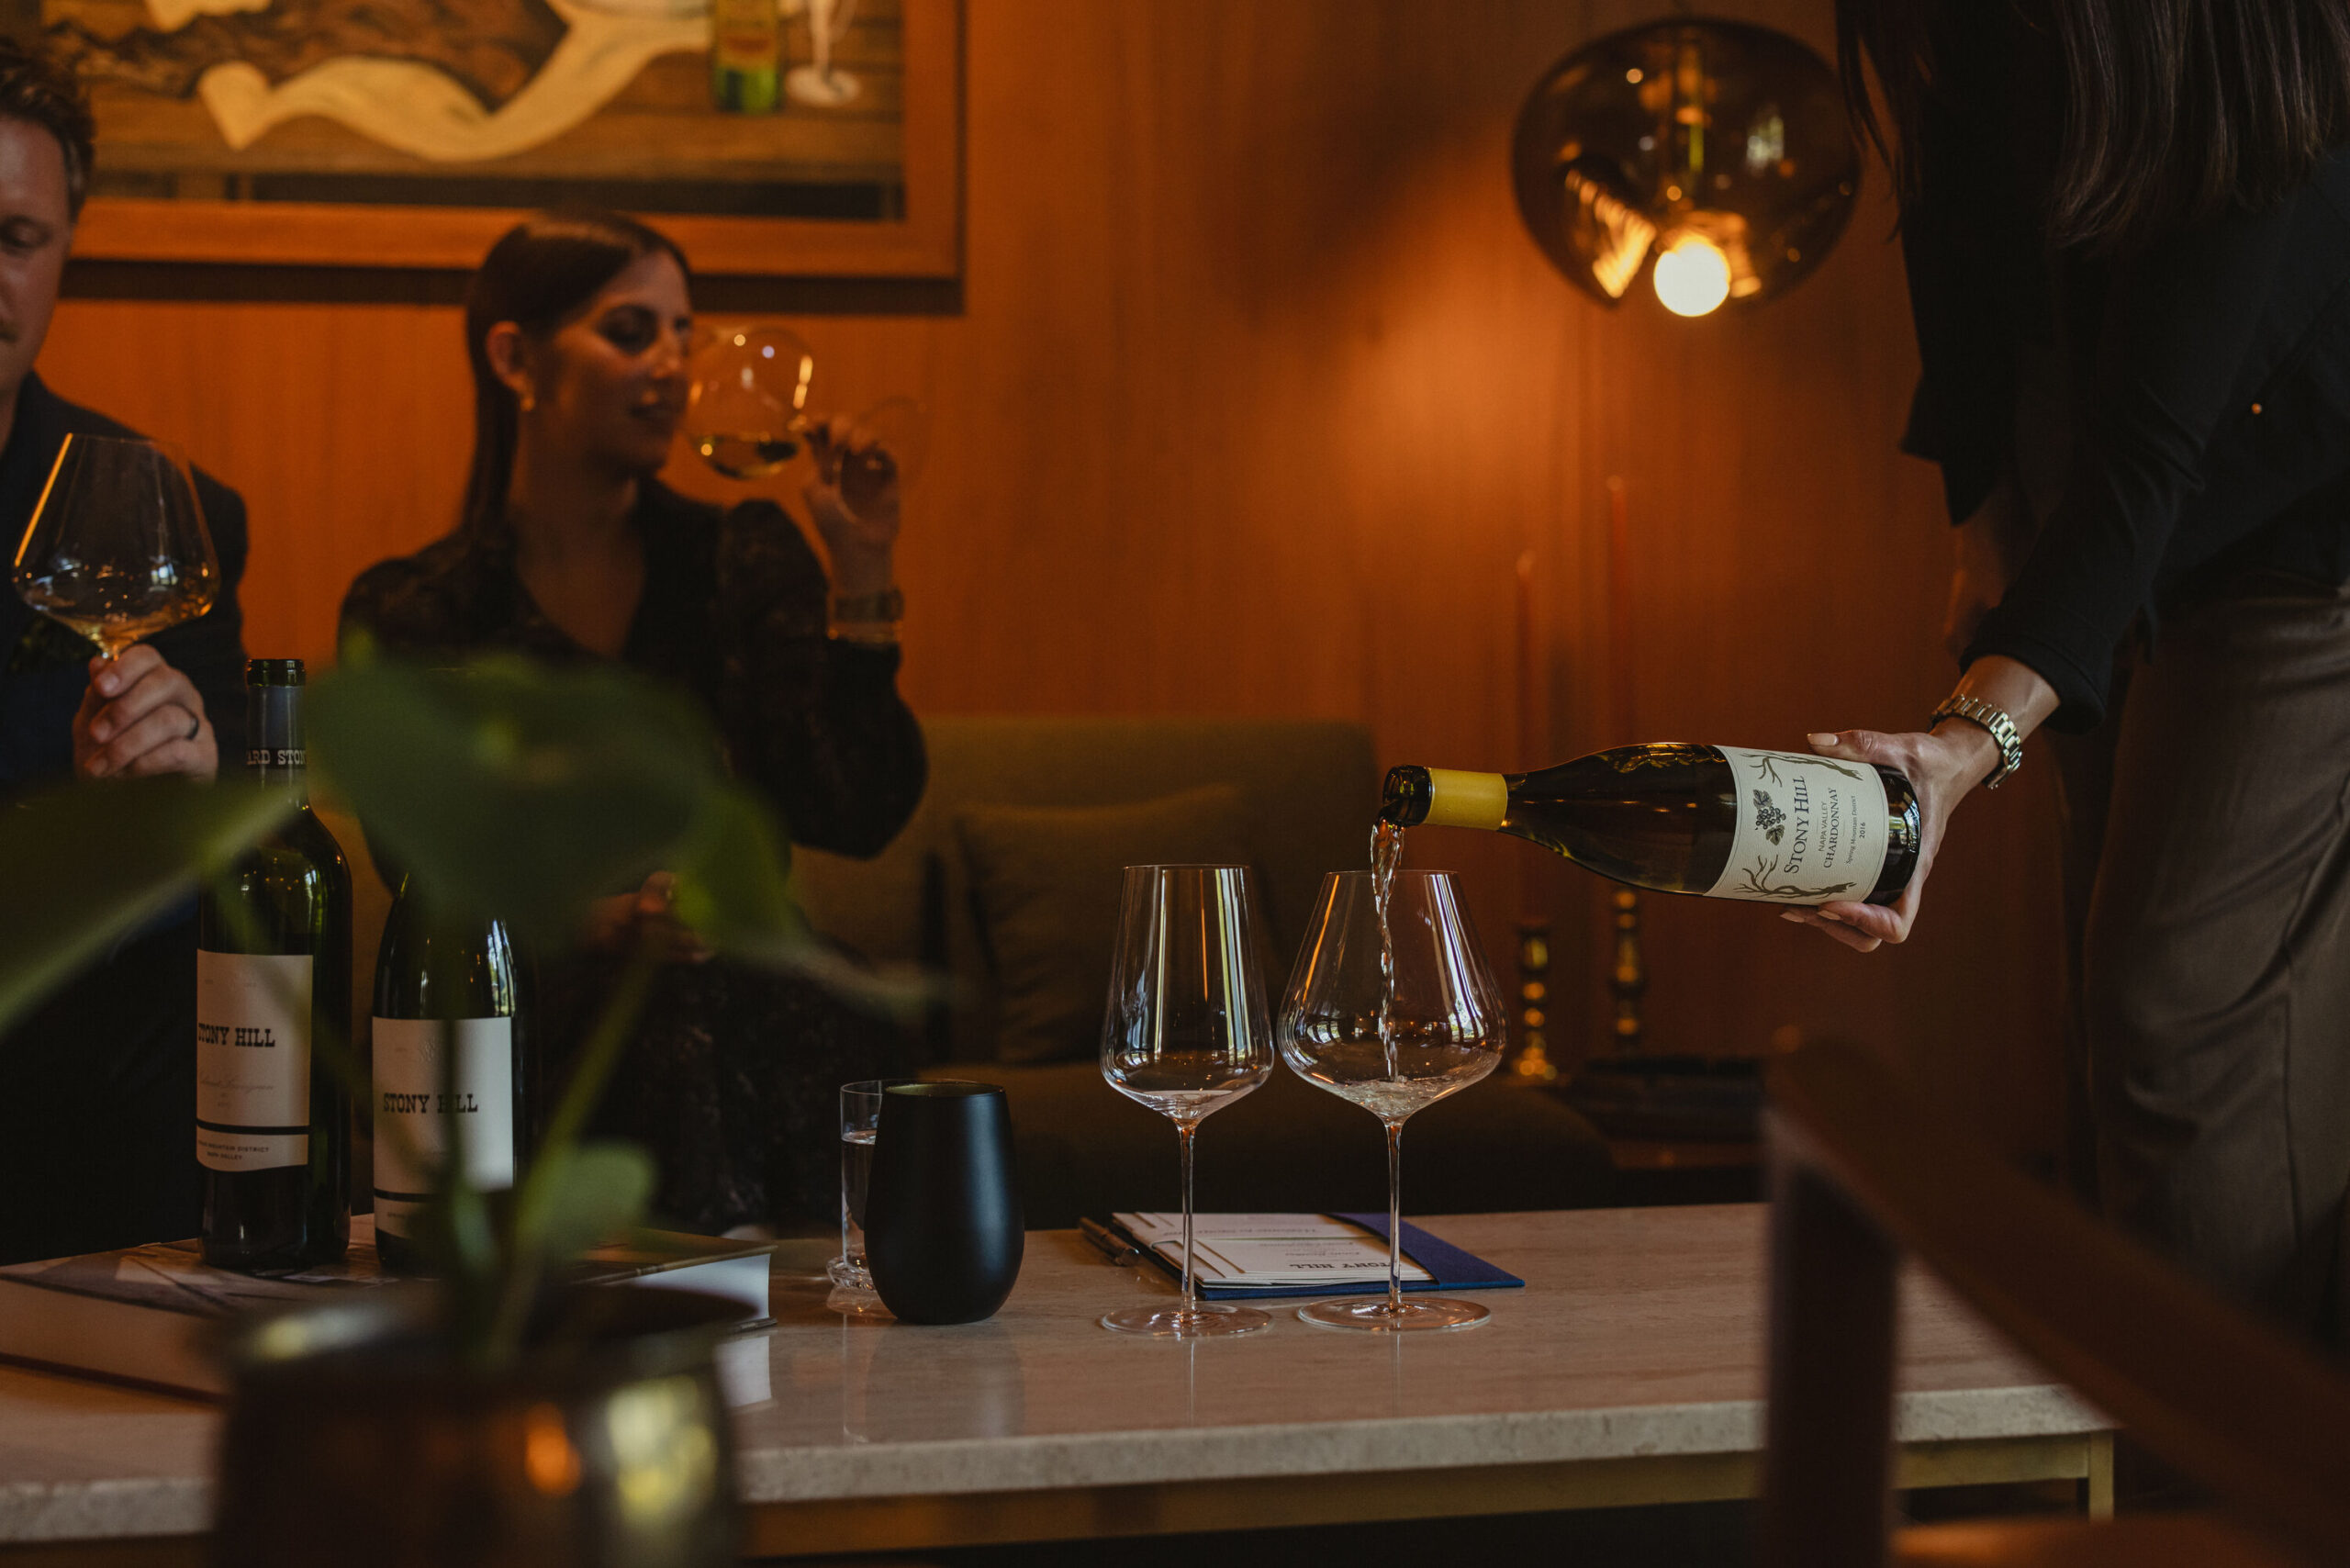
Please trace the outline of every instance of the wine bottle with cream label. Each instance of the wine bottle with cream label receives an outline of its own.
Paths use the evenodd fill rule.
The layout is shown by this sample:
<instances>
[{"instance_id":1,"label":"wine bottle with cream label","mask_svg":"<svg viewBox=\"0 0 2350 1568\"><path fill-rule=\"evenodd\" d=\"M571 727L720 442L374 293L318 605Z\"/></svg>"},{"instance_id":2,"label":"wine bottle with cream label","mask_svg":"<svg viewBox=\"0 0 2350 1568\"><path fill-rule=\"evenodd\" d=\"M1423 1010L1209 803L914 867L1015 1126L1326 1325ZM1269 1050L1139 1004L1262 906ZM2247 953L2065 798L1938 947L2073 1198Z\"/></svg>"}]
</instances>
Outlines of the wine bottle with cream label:
<instances>
[{"instance_id":1,"label":"wine bottle with cream label","mask_svg":"<svg viewBox=\"0 0 2350 1568\"><path fill-rule=\"evenodd\" d=\"M1529 840L1615 880L1657 890L1796 905L1851 901L1885 904L1898 899L1917 868L1920 826L1919 804L1909 782L1897 769L1807 754L1676 744L1613 748L1539 771L1508 776L1399 766L1387 778L1380 819L1399 826L1461 826L1502 832Z\"/></svg>"},{"instance_id":2,"label":"wine bottle with cream label","mask_svg":"<svg viewBox=\"0 0 2350 1568\"><path fill-rule=\"evenodd\" d=\"M349 1096L315 1048L321 1034L339 1038L350 1008L351 884L341 847L308 807L300 709L304 673L300 660L253 660L247 668L252 778L287 793L294 812L200 899L197 964L196 1144L204 1189L201 1246L207 1263L253 1272L289 1272L341 1257L349 1241Z\"/></svg>"},{"instance_id":3,"label":"wine bottle with cream label","mask_svg":"<svg viewBox=\"0 0 2350 1568\"><path fill-rule=\"evenodd\" d=\"M387 1269L422 1272L429 1263L418 1242L420 1221L453 1154L472 1185L484 1190L510 1188L530 1151L529 1118L534 1110L526 1035L520 1032L525 971L509 932L501 921L439 918L409 885L404 885L386 924L375 976L373 1035L374 1212L379 1257Z\"/></svg>"}]
</instances>

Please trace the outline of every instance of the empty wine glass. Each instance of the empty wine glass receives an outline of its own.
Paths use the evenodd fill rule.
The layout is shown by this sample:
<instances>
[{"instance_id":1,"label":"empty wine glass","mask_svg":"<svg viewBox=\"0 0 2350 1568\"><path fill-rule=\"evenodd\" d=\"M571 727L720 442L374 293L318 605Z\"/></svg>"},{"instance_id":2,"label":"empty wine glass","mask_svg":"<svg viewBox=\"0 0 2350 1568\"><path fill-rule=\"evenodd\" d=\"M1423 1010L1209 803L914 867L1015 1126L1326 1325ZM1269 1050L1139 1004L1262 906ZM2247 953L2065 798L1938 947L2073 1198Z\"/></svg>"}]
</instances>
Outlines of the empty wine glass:
<instances>
[{"instance_id":1,"label":"empty wine glass","mask_svg":"<svg viewBox=\"0 0 2350 1568\"><path fill-rule=\"evenodd\" d=\"M1371 1112L1386 1129L1390 1173L1389 1284L1385 1299L1345 1298L1299 1307L1300 1319L1322 1327L1382 1331L1461 1328L1487 1320L1488 1309L1472 1302L1403 1294L1401 1282L1400 1135L1412 1114L1488 1076L1501 1058L1505 1035L1504 1004L1449 873L1396 870L1384 911L1372 871L1327 875L1283 1000L1278 1034L1281 1056L1301 1077Z\"/></svg>"},{"instance_id":2,"label":"empty wine glass","mask_svg":"<svg viewBox=\"0 0 2350 1568\"><path fill-rule=\"evenodd\" d=\"M205 613L217 591L220 570L185 458L171 444L141 439L75 434L67 436L14 559L14 582L24 601L95 644L105 658L113 659L142 638Z\"/></svg>"},{"instance_id":3,"label":"empty wine glass","mask_svg":"<svg viewBox=\"0 0 2350 1568\"><path fill-rule=\"evenodd\" d=\"M1100 1318L1107 1329L1182 1339L1248 1332L1269 1326L1265 1313L1197 1298L1193 1249L1193 1143L1198 1126L1207 1115L1252 1091L1270 1076L1273 1058L1257 939L1257 916L1249 870L1240 866L1142 866L1126 868L1102 1052L1102 1075L1117 1091L1169 1117L1176 1124L1181 1154L1182 1294L1180 1307L1128 1308Z\"/></svg>"},{"instance_id":4,"label":"empty wine glass","mask_svg":"<svg viewBox=\"0 0 2350 1568\"><path fill-rule=\"evenodd\" d=\"M781 326L744 324L699 330L688 364L689 381L684 427L698 454L719 473L734 479L760 478L779 471L804 449L812 421L815 362L805 342Z\"/></svg>"}]
</instances>

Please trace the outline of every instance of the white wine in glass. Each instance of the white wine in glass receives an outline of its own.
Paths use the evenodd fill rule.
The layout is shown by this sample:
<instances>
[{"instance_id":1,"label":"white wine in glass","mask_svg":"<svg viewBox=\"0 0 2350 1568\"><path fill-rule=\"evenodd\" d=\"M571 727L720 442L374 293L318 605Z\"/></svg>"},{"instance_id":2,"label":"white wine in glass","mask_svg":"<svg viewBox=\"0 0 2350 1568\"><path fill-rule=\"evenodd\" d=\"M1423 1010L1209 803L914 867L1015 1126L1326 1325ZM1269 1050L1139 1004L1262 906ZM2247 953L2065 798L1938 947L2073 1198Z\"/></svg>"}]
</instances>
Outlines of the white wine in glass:
<instances>
[{"instance_id":1,"label":"white wine in glass","mask_svg":"<svg viewBox=\"0 0 2350 1568\"><path fill-rule=\"evenodd\" d=\"M1486 1077L1500 1060L1506 1033L1501 995L1448 873L1393 869L1397 834L1391 829L1376 870L1327 875L1282 1002L1277 1035L1282 1058L1304 1079L1370 1111L1386 1129L1390 1175L1389 1282L1384 1297L1324 1300L1297 1309L1301 1320L1320 1327L1386 1332L1470 1327L1488 1319L1488 1308L1470 1302L1404 1293L1401 1282L1400 1139L1404 1123L1412 1114Z\"/></svg>"},{"instance_id":2,"label":"white wine in glass","mask_svg":"<svg viewBox=\"0 0 2350 1568\"><path fill-rule=\"evenodd\" d=\"M1197 1299L1192 1217L1193 1141L1203 1118L1254 1090L1270 1075L1273 1056L1256 931L1258 916L1248 868L1240 866L1142 866L1126 868L1102 1050L1102 1075L1114 1089L1175 1122L1181 1154L1182 1277L1180 1306L1127 1308L1101 1317L1103 1327L1125 1332L1185 1339L1255 1331L1270 1324L1263 1312Z\"/></svg>"},{"instance_id":3,"label":"white wine in glass","mask_svg":"<svg viewBox=\"0 0 2350 1568\"><path fill-rule=\"evenodd\" d=\"M185 455L168 442L73 433L66 438L14 560L14 583L23 601L95 644L105 658L112 659L143 638L205 613L218 591L220 569Z\"/></svg>"},{"instance_id":4,"label":"white wine in glass","mask_svg":"<svg viewBox=\"0 0 2350 1568\"><path fill-rule=\"evenodd\" d=\"M699 454L718 473L739 481L778 474L807 447L816 365L806 343L788 329L773 325L720 326L699 332L689 360L685 432Z\"/></svg>"}]
</instances>

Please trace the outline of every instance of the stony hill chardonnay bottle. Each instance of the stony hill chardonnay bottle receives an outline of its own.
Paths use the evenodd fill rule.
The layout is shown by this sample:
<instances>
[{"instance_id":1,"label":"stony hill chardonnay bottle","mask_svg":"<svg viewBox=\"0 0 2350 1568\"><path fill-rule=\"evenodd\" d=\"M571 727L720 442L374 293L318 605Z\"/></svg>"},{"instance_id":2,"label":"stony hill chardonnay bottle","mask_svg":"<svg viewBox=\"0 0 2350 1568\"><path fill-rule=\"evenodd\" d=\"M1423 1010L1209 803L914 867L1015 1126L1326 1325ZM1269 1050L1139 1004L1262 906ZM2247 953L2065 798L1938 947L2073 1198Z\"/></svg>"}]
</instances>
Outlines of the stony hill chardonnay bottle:
<instances>
[{"instance_id":1,"label":"stony hill chardonnay bottle","mask_svg":"<svg viewBox=\"0 0 2350 1568\"><path fill-rule=\"evenodd\" d=\"M375 979L373 1031L374 1205L379 1258L386 1268L415 1273L425 1266L415 1239L418 1218L454 1146L462 1150L463 1168L477 1188L509 1188L529 1150L528 1118L534 1111L525 1038L517 1023L523 1014L523 969L508 927L496 920L450 921L436 916L410 884L404 884L386 924Z\"/></svg>"},{"instance_id":2,"label":"stony hill chardonnay bottle","mask_svg":"<svg viewBox=\"0 0 2350 1568\"><path fill-rule=\"evenodd\" d=\"M202 1252L208 1264L255 1272L292 1271L343 1255L349 1232L350 1106L342 1085L313 1047L321 1035L339 1040L350 1019L351 883L344 856L308 805L300 705L305 670L299 660L252 660L248 666L249 772L258 782L284 790L298 807L292 817L201 895L198 924L196 1147L204 1176Z\"/></svg>"},{"instance_id":3,"label":"stony hill chardonnay bottle","mask_svg":"<svg viewBox=\"0 0 2350 1568\"><path fill-rule=\"evenodd\" d=\"M1659 743L1610 749L1536 772L1507 776L1399 766L1387 776L1380 818L1397 826L1462 826L1504 832L1538 844L1612 879L1658 890L1800 905L1846 901L1887 904L1898 898L1916 868L1920 832L1919 810L1910 783L1896 769L1803 754Z\"/></svg>"}]
</instances>

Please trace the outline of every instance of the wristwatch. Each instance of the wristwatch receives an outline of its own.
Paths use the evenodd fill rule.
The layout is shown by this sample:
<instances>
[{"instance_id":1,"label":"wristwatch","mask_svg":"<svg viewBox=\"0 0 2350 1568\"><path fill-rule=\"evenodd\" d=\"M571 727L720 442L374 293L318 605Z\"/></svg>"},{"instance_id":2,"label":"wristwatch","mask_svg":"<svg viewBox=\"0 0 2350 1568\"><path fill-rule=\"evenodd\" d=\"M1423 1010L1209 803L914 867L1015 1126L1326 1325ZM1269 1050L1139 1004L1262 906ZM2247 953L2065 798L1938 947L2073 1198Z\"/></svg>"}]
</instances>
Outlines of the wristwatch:
<instances>
[{"instance_id":1,"label":"wristwatch","mask_svg":"<svg viewBox=\"0 0 2350 1568\"><path fill-rule=\"evenodd\" d=\"M836 623L896 622L903 618L904 598L901 588L892 588L876 592L854 596L832 595L829 606L831 620Z\"/></svg>"},{"instance_id":2,"label":"wristwatch","mask_svg":"<svg viewBox=\"0 0 2350 1568\"><path fill-rule=\"evenodd\" d=\"M1947 717L1955 717L1985 729L1998 744L2001 754L2001 763L1982 782L1985 789L1995 789L2021 766L2022 755L2020 735L2010 715L2001 709L1972 697L1953 694L1935 710L1929 726Z\"/></svg>"},{"instance_id":3,"label":"wristwatch","mask_svg":"<svg viewBox=\"0 0 2350 1568\"><path fill-rule=\"evenodd\" d=\"M898 642L897 627L903 615L903 594L897 587L878 592L853 596L833 595L829 603L829 629L832 639L870 647L893 647Z\"/></svg>"}]
</instances>

